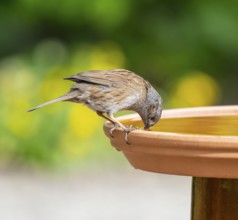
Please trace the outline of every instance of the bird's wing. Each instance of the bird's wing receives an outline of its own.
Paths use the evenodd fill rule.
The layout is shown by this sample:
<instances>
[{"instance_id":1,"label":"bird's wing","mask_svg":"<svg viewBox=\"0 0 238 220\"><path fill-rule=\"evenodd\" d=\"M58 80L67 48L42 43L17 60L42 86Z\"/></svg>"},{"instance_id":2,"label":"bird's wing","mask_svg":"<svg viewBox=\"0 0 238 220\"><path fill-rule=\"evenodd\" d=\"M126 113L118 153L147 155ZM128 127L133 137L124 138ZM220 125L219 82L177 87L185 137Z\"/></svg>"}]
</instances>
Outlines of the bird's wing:
<instances>
[{"instance_id":1,"label":"bird's wing","mask_svg":"<svg viewBox=\"0 0 238 220\"><path fill-rule=\"evenodd\" d=\"M122 84L127 85L129 81L130 83L130 78L133 76L131 75L135 76L135 74L127 70L121 69L116 69L112 70L95 70L79 73L75 75L67 77L64 79L73 81L77 83L84 82L92 84L102 85L107 86L111 86L115 84ZM129 75L127 74L130 73Z\"/></svg>"},{"instance_id":2,"label":"bird's wing","mask_svg":"<svg viewBox=\"0 0 238 220\"><path fill-rule=\"evenodd\" d=\"M106 86L110 86L112 82L112 80L110 76L110 72L106 70L94 70L90 71L79 73L75 75L64 78L64 79L73 81L77 83L84 82L92 84L102 85Z\"/></svg>"}]
</instances>

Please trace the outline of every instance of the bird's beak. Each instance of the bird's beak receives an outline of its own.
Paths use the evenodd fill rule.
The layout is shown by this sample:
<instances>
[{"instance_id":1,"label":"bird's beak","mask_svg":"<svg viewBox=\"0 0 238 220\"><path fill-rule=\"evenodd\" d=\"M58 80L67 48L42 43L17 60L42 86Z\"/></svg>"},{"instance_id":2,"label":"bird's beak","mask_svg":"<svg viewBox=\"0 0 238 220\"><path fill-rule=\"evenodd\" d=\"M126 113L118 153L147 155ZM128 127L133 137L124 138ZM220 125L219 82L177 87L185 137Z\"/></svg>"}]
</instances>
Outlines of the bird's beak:
<instances>
[{"instance_id":1,"label":"bird's beak","mask_svg":"<svg viewBox=\"0 0 238 220\"><path fill-rule=\"evenodd\" d=\"M148 129L150 126L149 127L149 122L147 118L146 117L142 117L145 115L141 115L142 120L144 125L144 129Z\"/></svg>"},{"instance_id":2,"label":"bird's beak","mask_svg":"<svg viewBox=\"0 0 238 220\"><path fill-rule=\"evenodd\" d=\"M146 124L144 127L144 129L148 129L150 126Z\"/></svg>"}]
</instances>

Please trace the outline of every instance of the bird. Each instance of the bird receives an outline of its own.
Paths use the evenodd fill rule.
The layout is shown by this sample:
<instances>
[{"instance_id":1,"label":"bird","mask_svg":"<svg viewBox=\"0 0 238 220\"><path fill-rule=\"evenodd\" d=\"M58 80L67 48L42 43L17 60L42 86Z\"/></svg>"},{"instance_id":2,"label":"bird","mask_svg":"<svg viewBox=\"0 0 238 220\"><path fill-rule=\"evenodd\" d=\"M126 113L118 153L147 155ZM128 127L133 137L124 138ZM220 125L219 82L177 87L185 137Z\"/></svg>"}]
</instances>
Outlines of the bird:
<instances>
[{"instance_id":1,"label":"bird","mask_svg":"<svg viewBox=\"0 0 238 220\"><path fill-rule=\"evenodd\" d=\"M69 80L75 82L66 94L55 99L39 105L27 111L31 112L47 105L62 101L68 101L83 104L95 111L98 115L111 122L113 125L109 133L113 138L113 131L119 126L125 133L125 142L129 145L128 137L128 133L133 130L132 126L128 127L124 125L114 117L115 113L122 110L131 110L137 112L143 121L144 129L147 129L156 124L161 117L162 109L162 99L158 92L154 89L150 83L135 73L131 71L123 69L113 69L109 70L91 70L83 72L64 78L65 80Z\"/></svg>"}]
</instances>

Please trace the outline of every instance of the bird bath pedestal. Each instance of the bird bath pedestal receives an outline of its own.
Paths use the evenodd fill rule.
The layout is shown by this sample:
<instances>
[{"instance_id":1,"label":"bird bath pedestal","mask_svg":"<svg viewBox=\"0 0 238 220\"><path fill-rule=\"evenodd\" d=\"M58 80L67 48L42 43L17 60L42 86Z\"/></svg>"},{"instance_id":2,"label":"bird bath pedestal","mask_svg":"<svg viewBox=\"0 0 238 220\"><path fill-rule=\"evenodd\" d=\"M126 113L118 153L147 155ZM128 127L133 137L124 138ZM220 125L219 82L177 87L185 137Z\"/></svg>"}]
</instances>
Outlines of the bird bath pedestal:
<instances>
[{"instance_id":1,"label":"bird bath pedestal","mask_svg":"<svg viewBox=\"0 0 238 220\"><path fill-rule=\"evenodd\" d=\"M130 144L125 143L123 131L119 128L114 130L112 139L109 134L111 125L108 121L104 126L104 130L106 134L110 139L111 143L117 150L122 151L132 166L138 169L154 172L178 175L193 176L192 191L192 205L191 220L238 220L238 106L218 106L216 107L207 107L169 110L164 110L161 119L157 125L148 130L136 130L131 132L128 137ZM142 123L138 115L134 114L119 118L123 124L143 127Z\"/></svg>"}]
</instances>

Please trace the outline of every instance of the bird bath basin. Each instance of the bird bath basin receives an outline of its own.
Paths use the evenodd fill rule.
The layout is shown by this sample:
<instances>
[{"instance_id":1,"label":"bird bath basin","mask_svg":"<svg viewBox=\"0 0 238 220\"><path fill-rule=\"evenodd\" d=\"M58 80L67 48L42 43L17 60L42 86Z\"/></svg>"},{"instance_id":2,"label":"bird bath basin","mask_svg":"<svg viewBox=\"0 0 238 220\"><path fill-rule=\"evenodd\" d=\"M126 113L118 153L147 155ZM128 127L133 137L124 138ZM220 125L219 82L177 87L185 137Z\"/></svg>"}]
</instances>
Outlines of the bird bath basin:
<instances>
[{"instance_id":1,"label":"bird bath basin","mask_svg":"<svg viewBox=\"0 0 238 220\"><path fill-rule=\"evenodd\" d=\"M154 172L178 175L193 176L192 209L192 219L227 220L238 219L238 118L238 106L217 106L215 107L207 107L167 110L163 111L161 120L157 124L149 130L136 130L131 132L128 137L130 144L125 143L123 131L119 128L113 131L113 138L108 134L111 127L109 122L105 123L104 128L105 133L110 139L111 143L117 150L122 151L132 166L138 169ZM120 117L119 119L123 124L143 127L140 117L136 114Z\"/></svg>"}]
</instances>

